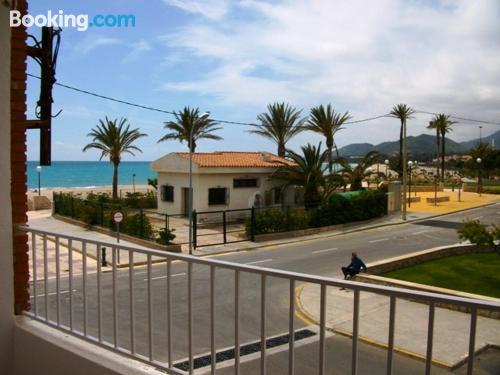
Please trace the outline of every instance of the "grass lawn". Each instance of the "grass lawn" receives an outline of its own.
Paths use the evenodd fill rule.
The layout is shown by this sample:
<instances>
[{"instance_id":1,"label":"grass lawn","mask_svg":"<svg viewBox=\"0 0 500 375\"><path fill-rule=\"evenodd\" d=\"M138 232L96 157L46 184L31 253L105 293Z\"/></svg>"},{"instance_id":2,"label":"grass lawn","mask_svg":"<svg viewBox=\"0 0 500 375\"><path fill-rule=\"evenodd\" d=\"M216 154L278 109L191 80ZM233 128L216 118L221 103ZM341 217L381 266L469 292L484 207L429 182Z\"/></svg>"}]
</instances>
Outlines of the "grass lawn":
<instances>
[{"instance_id":1,"label":"grass lawn","mask_svg":"<svg viewBox=\"0 0 500 375\"><path fill-rule=\"evenodd\" d=\"M500 256L496 253L486 253L482 254L470 254L453 256L435 260L389 272L381 275L381 276L434 286L483 295L500 298Z\"/></svg>"}]
</instances>

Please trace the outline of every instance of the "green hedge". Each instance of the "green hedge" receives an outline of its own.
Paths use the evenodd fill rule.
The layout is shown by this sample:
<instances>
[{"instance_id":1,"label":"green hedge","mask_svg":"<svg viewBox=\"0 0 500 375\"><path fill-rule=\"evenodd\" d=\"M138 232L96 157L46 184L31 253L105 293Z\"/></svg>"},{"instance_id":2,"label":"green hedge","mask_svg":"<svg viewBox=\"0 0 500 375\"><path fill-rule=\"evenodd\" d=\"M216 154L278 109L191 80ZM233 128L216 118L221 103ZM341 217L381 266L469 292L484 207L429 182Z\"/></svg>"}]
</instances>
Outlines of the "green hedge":
<instances>
[{"instance_id":1,"label":"green hedge","mask_svg":"<svg viewBox=\"0 0 500 375\"><path fill-rule=\"evenodd\" d=\"M163 229L159 231L155 231L152 226L148 217L143 213L142 208L121 205L119 201L109 201L106 195L102 194L91 194L85 200L80 196L74 195L70 193L58 193L54 195L54 213L85 222L89 225L96 225L114 230L116 229L116 225L112 219L112 215L118 211L122 212L124 216L123 220L120 224L120 232L132 236L143 239L154 241L163 244L170 244L175 237L172 230ZM131 206L140 206L146 200L139 198Z\"/></svg>"},{"instance_id":2,"label":"green hedge","mask_svg":"<svg viewBox=\"0 0 500 375\"><path fill-rule=\"evenodd\" d=\"M319 227L371 219L382 216L387 214L387 198L385 190L366 190L350 197L343 196L339 194L332 195L328 200L318 207L307 211L303 209L295 208L272 208L256 210L254 234L259 234L283 232L291 230L295 230ZM246 222L246 231L249 236L252 231L252 223L250 219Z\"/></svg>"}]
</instances>

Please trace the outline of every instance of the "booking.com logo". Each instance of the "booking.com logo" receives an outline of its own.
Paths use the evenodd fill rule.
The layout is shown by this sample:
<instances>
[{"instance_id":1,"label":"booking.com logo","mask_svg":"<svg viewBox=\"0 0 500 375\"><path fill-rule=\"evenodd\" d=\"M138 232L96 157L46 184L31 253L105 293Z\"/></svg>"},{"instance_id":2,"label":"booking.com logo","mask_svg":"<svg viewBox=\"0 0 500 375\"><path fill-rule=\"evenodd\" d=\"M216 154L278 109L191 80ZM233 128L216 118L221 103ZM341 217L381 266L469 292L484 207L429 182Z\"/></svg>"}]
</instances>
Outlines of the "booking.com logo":
<instances>
[{"instance_id":1,"label":"booking.com logo","mask_svg":"<svg viewBox=\"0 0 500 375\"><path fill-rule=\"evenodd\" d=\"M127 14L98 14L89 19L89 14L66 14L61 10L55 13L49 10L47 14L29 15L31 14L22 15L20 11L12 10L10 13L10 26L15 27L22 26L29 27L33 26L42 27L46 26L51 27L67 28L71 27L75 28L79 31L86 31L90 27L135 27L136 22L135 15Z\"/></svg>"}]
</instances>

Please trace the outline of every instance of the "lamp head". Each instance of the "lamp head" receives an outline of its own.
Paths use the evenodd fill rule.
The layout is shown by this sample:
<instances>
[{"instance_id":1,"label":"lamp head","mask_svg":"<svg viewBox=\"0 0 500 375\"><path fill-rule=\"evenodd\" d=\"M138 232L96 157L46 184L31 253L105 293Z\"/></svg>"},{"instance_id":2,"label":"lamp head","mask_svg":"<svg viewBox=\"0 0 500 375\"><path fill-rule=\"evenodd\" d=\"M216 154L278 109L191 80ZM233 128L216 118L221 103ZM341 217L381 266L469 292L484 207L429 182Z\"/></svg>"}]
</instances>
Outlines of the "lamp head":
<instances>
[{"instance_id":1,"label":"lamp head","mask_svg":"<svg viewBox=\"0 0 500 375\"><path fill-rule=\"evenodd\" d=\"M38 165L36 168L36 171L39 173L43 172L42 171L42 166Z\"/></svg>"},{"instance_id":2,"label":"lamp head","mask_svg":"<svg viewBox=\"0 0 500 375\"><path fill-rule=\"evenodd\" d=\"M479 165L482 161L482 159L478 157L476 160L476 161Z\"/></svg>"}]
</instances>

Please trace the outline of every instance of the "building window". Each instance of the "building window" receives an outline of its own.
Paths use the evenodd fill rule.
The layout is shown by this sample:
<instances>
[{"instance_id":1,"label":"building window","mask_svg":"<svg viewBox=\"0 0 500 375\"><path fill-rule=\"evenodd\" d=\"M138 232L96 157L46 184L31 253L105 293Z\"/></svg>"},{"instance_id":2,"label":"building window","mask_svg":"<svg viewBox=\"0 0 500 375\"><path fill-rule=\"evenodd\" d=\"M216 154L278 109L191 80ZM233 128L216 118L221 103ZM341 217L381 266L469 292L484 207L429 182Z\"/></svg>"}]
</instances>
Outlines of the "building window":
<instances>
[{"instance_id":1,"label":"building window","mask_svg":"<svg viewBox=\"0 0 500 375\"><path fill-rule=\"evenodd\" d=\"M227 197L227 189L225 188L210 188L208 189L209 195L209 199L208 204L211 205L226 205Z\"/></svg>"},{"instance_id":2,"label":"building window","mask_svg":"<svg viewBox=\"0 0 500 375\"><path fill-rule=\"evenodd\" d=\"M258 180L255 178L238 178L233 180L233 187L236 188L245 188L258 187Z\"/></svg>"},{"instance_id":3,"label":"building window","mask_svg":"<svg viewBox=\"0 0 500 375\"><path fill-rule=\"evenodd\" d=\"M161 188L161 201L168 202L174 202L174 187L169 185L162 185Z\"/></svg>"}]
</instances>

